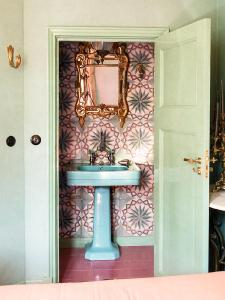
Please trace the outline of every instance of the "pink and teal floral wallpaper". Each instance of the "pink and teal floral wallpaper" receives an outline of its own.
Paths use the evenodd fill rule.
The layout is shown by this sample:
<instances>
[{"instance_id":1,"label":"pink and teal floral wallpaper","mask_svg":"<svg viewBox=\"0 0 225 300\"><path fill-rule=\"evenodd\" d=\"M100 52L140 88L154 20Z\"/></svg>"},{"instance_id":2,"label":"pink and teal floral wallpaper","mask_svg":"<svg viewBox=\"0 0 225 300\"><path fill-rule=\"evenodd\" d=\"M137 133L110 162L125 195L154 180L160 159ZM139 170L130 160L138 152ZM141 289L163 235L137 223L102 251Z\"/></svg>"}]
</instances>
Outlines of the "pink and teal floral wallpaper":
<instances>
[{"instance_id":1,"label":"pink and teal floral wallpaper","mask_svg":"<svg viewBox=\"0 0 225 300\"><path fill-rule=\"evenodd\" d=\"M114 236L143 236L150 235L153 231L153 218L154 214L153 193L154 170L153 165L153 154L154 132L153 120L154 106L154 43L127 43L127 52L129 56L130 64L128 72L129 89L128 94L129 113L125 123L124 128L120 128L118 118L114 116L103 118L86 117L84 128L80 127L78 119L74 112L74 108L76 100L75 91L75 84L76 74L74 58L79 46L77 42L60 42L59 86L59 136L59 160L60 182L59 202L60 238L75 237L91 237L93 232L93 187L67 187L66 182L66 165L69 161L88 159L88 150L95 148L99 145L101 131L105 132L107 145L112 149L116 149L116 158L128 158L136 162L142 171L140 186L116 187L112 189L112 224ZM144 77L140 78L136 67L140 62L145 70Z\"/></svg>"}]
</instances>

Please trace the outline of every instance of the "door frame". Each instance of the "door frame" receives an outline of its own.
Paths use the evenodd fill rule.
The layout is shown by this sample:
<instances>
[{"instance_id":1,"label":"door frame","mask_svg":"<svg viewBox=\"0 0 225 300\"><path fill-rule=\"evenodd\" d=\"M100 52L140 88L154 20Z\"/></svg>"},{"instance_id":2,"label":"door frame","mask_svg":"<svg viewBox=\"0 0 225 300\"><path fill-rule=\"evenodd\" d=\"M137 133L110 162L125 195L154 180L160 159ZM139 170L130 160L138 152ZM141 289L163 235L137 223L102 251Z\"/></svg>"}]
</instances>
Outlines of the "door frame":
<instances>
[{"instance_id":1,"label":"door frame","mask_svg":"<svg viewBox=\"0 0 225 300\"><path fill-rule=\"evenodd\" d=\"M95 41L102 40L110 42L114 41L133 42L155 42L158 37L169 31L167 27L48 27L48 85L49 89L48 93L49 103L49 182L49 277L52 278L52 282L58 282L59 278L59 234L58 230L59 226L59 216L58 212L59 194L59 183L58 160L58 142L59 138L58 127L59 110L58 112L59 96L59 42L64 41Z\"/></svg>"}]
</instances>

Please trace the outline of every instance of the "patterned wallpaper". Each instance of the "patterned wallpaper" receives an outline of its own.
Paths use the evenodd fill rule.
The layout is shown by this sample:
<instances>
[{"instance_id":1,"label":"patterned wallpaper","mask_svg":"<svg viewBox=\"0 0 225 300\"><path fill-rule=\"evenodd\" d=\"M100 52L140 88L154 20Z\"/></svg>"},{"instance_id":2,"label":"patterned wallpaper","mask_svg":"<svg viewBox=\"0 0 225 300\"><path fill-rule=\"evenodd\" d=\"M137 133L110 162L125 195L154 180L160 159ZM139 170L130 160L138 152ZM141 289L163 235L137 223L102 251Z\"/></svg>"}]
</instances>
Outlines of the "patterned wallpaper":
<instances>
[{"instance_id":1,"label":"patterned wallpaper","mask_svg":"<svg viewBox=\"0 0 225 300\"><path fill-rule=\"evenodd\" d=\"M153 233L153 182L154 178L153 157L153 128L154 94L153 82L154 68L154 44L148 43L127 43L127 50L130 61L128 76L129 87L128 100L130 111L122 130L119 126L118 118L114 116L103 118L95 118L87 117L82 129L74 112L75 100L75 83L76 75L74 57L78 49L78 42L60 42L60 51L59 82L60 87L59 120L59 145L60 199L59 207L60 215L60 238L75 237L92 237L93 223L93 187L70 187L66 186L65 165L72 160L88 159L88 149L96 148L99 144L101 131L105 132L107 145L112 149L116 149L116 158L129 158L136 162L142 171L140 186L116 187L112 189L112 224L114 236L145 236ZM136 67L137 63L142 63L145 70L144 78L140 79Z\"/></svg>"}]
</instances>

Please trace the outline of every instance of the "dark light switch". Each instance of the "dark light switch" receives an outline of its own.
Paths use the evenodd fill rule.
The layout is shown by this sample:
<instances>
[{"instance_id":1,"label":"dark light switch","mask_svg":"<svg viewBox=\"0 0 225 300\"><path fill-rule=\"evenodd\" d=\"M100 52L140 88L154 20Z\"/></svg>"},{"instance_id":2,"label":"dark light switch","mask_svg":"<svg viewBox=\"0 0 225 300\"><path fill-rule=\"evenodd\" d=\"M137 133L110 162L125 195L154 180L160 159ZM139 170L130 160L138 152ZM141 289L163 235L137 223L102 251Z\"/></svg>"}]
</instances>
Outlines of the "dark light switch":
<instances>
[{"instance_id":1,"label":"dark light switch","mask_svg":"<svg viewBox=\"0 0 225 300\"><path fill-rule=\"evenodd\" d=\"M13 147L16 143L16 140L14 136L9 136L8 138L7 136L6 143L9 147Z\"/></svg>"}]
</instances>

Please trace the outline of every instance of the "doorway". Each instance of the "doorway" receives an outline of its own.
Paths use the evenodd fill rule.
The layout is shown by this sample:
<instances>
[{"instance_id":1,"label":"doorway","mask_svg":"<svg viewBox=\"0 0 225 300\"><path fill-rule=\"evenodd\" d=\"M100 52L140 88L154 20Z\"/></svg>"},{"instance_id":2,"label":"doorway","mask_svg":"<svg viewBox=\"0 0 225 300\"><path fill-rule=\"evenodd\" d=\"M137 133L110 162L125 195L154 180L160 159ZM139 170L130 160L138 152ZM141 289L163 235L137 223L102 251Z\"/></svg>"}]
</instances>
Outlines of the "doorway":
<instances>
[{"instance_id":1,"label":"doorway","mask_svg":"<svg viewBox=\"0 0 225 300\"><path fill-rule=\"evenodd\" d=\"M59 42L59 187L59 252L60 262L59 273L60 282L102 279L149 277L154 274L153 243L153 179L154 175L153 156L154 126L153 122L154 100L154 43L138 42L123 43L129 62L128 72L126 80L129 86L127 96L129 112L124 125L121 129L118 117L113 115L106 117L86 116L83 128L79 123L79 119L75 113L75 108L77 97L75 89L75 84L77 77L75 58L79 51L80 42ZM115 152L116 162L127 158L139 167L142 175L140 186L129 186L112 188L112 238L120 247L121 256L117 261L89 262L83 258L83 246L92 240L93 230L94 188L90 186L86 187L68 187L66 183L66 170L72 165L82 162L89 163L89 150L95 151L101 142L101 133L105 136L106 146ZM112 53L114 44L113 42L104 42L104 48ZM100 46L95 40L92 44L94 49ZM109 92L105 97L111 96Z\"/></svg>"},{"instance_id":2,"label":"doorway","mask_svg":"<svg viewBox=\"0 0 225 300\"><path fill-rule=\"evenodd\" d=\"M133 42L157 42L157 78L156 82L157 96L157 115L156 119L157 129L156 154L157 169L155 194L157 194L157 229L154 244L156 248L156 257L155 274L178 274L194 272L203 272L207 271L208 227L208 178L206 174L208 166L207 156L209 125L209 89L210 83L209 79L210 53L210 20L204 19L170 33L164 28L53 28L49 29L49 71L50 93L50 210L50 268L54 282L58 280L58 259L59 251L58 230L59 226L58 211L59 178L58 173L58 151L56 147L58 139L58 113L59 93L58 86L59 82L58 73L59 41L93 41L102 40L110 42L116 41ZM201 163L202 173L194 172L196 166L191 167L184 163L184 157L201 157ZM191 244L192 250L187 253L184 265L184 255ZM177 137L182 137L182 143L177 143ZM185 235L182 235L182 228L185 228ZM186 182L194 183L187 187ZM166 218L167 212L169 208L169 218ZM186 142L189 147L186 152ZM177 259L174 261L170 259L172 257ZM189 82L189 87L187 90L187 82ZM193 73L198 75L193 77ZM176 169L178 173L173 173ZM170 176L175 174L179 176Z\"/></svg>"},{"instance_id":3,"label":"doorway","mask_svg":"<svg viewBox=\"0 0 225 300\"><path fill-rule=\"evenodd\" d=\"M166 28L104 28L100 27L96 28L93 27L85 28L74 27L76 28L49 28L49 82L54 85L50 87L50 111L52 112L50 116L50 134L51 132L50 141L50 209L53 213L50 214L50 262L50 268L54 282L59 282L59 220L58 216L59 190L59 180L58 163L59 165L58 156L59 158L58 147L54 145L58 145L59 135L58 131L59 125L58 121L59 115L58 105L59 101L59 80L58 76L59 72L59 64L58 60L59 56L59 43L62 41L66 42L69 41L91 41L102 40L110 42L116 41L153 42L159 36L169 30Z\"/></svg>"}]
</instances>

